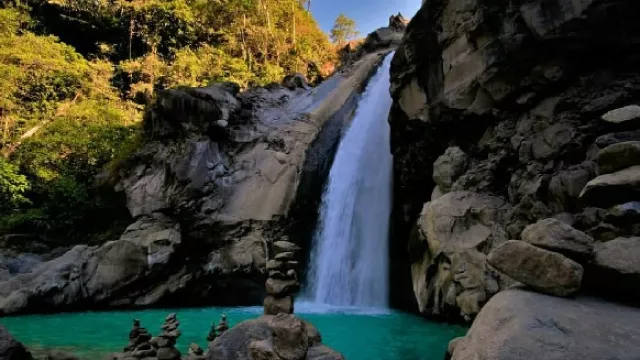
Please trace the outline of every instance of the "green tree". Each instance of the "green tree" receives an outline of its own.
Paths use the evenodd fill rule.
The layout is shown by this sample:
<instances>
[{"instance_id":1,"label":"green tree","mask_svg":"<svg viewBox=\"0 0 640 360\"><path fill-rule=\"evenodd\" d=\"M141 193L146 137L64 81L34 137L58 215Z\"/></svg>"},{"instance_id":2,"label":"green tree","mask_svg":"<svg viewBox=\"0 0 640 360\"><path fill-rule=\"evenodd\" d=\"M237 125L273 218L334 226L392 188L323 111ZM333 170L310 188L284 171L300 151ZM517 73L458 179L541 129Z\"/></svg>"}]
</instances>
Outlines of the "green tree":
<instances>
[{"instance_id":1,"label":"green tree","mask_svg":"<svg viewBox=\"0 0 640 360\"><path fill-rule=\"evenodd\" d=\"M356 29L356 24L354 20L349 18L343 14L340 14L334 23L333 27L331 31L331 37L334 42L340 47L344 45L348 41L357 36L359 33Z\"/></svg>"}]
</instances>

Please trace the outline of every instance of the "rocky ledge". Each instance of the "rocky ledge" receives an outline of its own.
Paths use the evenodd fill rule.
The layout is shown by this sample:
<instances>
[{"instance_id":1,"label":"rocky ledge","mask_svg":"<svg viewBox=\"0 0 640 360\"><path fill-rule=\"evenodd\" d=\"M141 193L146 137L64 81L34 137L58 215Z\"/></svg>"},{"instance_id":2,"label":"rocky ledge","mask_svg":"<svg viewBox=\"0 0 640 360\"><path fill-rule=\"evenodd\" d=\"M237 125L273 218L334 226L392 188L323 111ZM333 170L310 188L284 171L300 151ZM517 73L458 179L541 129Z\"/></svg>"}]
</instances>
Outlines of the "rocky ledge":
<instances>
[{"instance_id":1,"label":"rocky ledge","mask_svg":"<svg viewBox=\"0 0 640 360\"><path fill-rule=\"evenodd\" d=\"M268 261L273 258L273 243L290 234L292 241L306 248L315 223L323 185L343 128L350 120L360 93L388 49L367 54L355 64L314 88L310 88L299 76L288 77L283 83L241 92L234 84L219 84L206 88L184 88L161 91L147 111L144 122L144 146L123 164L116 176L117 189L126 193L128 209L135 220L120 238L98 247L78 246L61 256L14 274L4 274L0 279L0 314L10 314L122 307L214 305L254 305L262 302Z\"/></svg>"}]
</instances>

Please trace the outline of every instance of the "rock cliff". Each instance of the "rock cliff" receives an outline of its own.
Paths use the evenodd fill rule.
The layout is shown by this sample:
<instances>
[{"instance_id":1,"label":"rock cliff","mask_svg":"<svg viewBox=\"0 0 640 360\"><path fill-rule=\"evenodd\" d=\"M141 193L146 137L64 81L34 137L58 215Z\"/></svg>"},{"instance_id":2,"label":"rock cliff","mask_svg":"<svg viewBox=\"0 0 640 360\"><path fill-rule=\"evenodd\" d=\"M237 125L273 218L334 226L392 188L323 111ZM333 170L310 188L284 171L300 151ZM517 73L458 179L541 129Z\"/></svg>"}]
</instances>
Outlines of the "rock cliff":
<instances>
[{"instance_id":1,"label":"rock cliff","mask_svg":"<svg viewBox=\"0 0 640 360\"><path fill-rule=\"evenodd\" d=\"M219 84L205 88L184 88L161 91L147 111L144 123L144 146L123 164L117 176L117 188L126 194L128 209L135 220L119 239L98 247L78 246L59 257L12 276L3 276L0 286L0 313L9 314L120 307L211 305L246 305L262 303L267 272L266 262L273 257L272 243L287 235L304 249L315 224L322 188L343 128L349 121L365 84L387 49L365 55L357 63L312 89L295 77L287 79L286 86L275 85L241 92L234 84Z\"/></svg>"},{"instance_id":2,"label":"rock cliff","mask_svg":"<svg viewBox=\"0 0 640 360\"><path fill-rule=\"evenodd\" d=\"M622 247L634 254L639 245L635 238L640 232L637 222L640 173L636 146L640 138L640 73L637 66L640 55L640 25L636 19L640 6L635 0L514 0L503 2L484 0L426 0L410 24L393 60L391 90L394 101L391 117L395 185L392 246L393 276L413 282L396 282L396 302L413 295L422 314L454 320L472 320L492 296L519 281L540 291L560 295L573 294L580 288L608 298L639 299L627 281L635 278L640 259L622 252ZM552 269L558 277L545 279L534 274L541 269ZM542 219L547 222L524 231Z\"/></svg>"}]
</instances>

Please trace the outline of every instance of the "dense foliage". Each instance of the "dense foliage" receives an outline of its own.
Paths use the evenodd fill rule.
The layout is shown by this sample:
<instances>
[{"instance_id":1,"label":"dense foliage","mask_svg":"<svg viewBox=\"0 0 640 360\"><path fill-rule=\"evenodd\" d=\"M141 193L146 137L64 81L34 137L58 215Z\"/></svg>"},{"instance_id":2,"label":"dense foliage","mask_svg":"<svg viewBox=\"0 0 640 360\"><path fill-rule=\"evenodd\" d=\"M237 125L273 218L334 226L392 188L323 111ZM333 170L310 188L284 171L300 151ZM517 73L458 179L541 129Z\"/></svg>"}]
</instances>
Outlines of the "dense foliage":
<instances>
[{"instance_id":1,"label":"dense foliage","mask_svg":"<svg viewBox=\"0 0 640 360\"><path fill-rule=\"evenodd\" d=\"M335 21L333 26L331 30L331 39L340 47L346 44L350 40L356 37L359 33L356 29L356 24L354 20L348 17L343 14L340 14Z\"/></svg>"},{"instance_id":2,"label":"dense foliage","mask_svg":"<svg viewBox=\"0 0 640 360\"><path fill-rule=\"evenodd\" d=\"M138 131L142 109L157 90L181 85L201 86L220 81L233 81L244 87L280 81L286 73L300 72L311 78L322 64L332 60L331 45L304 6L306 1L292 0L31 0L26 3L0 0L0 235L8 233L26 233L35 235L50 245L99 242L114 236L129 219L121 196L116 196L109 184L103 186L95 179L115 162L125 157L141 143Z\"/></svg>"}]
</instances>

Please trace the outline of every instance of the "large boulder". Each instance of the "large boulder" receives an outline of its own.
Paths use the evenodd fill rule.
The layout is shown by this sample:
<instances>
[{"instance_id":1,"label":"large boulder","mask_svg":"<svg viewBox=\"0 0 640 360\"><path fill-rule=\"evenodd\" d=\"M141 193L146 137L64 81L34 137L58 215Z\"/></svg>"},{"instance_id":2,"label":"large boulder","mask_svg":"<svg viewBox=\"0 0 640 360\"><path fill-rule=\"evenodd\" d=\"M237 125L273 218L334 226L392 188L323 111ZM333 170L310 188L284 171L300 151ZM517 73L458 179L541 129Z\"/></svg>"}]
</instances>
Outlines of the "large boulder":
<instances>
[{"instance_id":1,"label":"large boulder","mask_svg":"<svg viewBox=\"0 0 640 360\"><path fill-rule=\"evenodd\" d=\"M518 289L511 289L498 294L484 307L464 339L457 344L453 356L453 360L540 360L600 360L605 359L636 360L640 351L640 309L629 307L592 298L580 297L574 300L554 297Z\"/></svg>"},{"instance_id":2,"label":"large boulder","mask_svg":"<svg viewBox=\"0 0 640 360\"><path fill-rule=\"evenodd\" d=\"M579 290L582 284L582 279L584 271L581 265L558 253L539 248L522 241L510 240L500 245L491 252L487 258L487 262L508 276L541 292L558 296L570 296Z\"/></svg>"},{"instance_id":3,"label":"large boulder","mask_svg":"<svg viewBox=\"0 0 640 360\"><path fill-rule=\"evenodd\" d=\"M522 233L522 240L539 247L564 254L572 258L583 259L588 259L593 255L594 239L586 234L559 220L550 218L538 222L527 227Z\"/></svg>"},{"instance_id":4,"label":"large boulder","mask_svg":"<svg viewBox=\"0 0 640 360\"><path fill-rule=\"evenodd\" d=\"M210 344L206 360L344 360L342 355L322 345L320 335L313 326L295 316L286 314L281 314L276 316L263 316L257 319L245 321L226 331Z\"/></svg>"},{"instance_id":5,"label":"large boulder","mask_svg":"<svg viewBox=\"0 0 640 360\"><path fill-rule=\"evenodd\" d=\"M19 342L13 338L9 332L2 326L0 326L0 359L5 360L33 360L31 353Z\"/></svg>"},{"instance_id":6,"label":"large boulder","mask_svg":"<svg viewBox=\"0 0 640 360\"><path fill-rule=\"evenodd\" d=\"M486 254L493 246L507 240L505 231L500 225L504 211L502 199L468 192L452 192L426 204L418 222L418 236L410 245L410 251L414 257L411 267L414 293L418 303L420 312L426 315L456 319L463 317L470 319L477 313L490 296L498 291L500 279L486 264Z\"/></svg>"}]
</instances>

